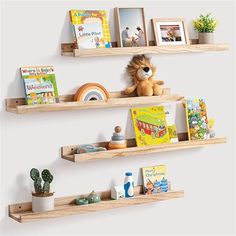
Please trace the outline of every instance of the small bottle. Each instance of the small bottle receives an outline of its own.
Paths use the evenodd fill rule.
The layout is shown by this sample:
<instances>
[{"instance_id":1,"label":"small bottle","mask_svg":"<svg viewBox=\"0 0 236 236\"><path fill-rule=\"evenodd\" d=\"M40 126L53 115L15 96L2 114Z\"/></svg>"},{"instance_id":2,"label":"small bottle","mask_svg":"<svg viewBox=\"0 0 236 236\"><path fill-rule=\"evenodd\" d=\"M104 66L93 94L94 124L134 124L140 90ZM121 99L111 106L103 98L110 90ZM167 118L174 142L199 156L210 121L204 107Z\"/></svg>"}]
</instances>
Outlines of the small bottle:
<instances>
[{"instance_id":1,"label":"small bottle","mask_svg":"<svg viewBox=\"0 0 236 236\"><path fill-rule=\"evenodd\" d=\"M131 172L127 172L125 175L124 186L125 192L125 196L126 198L133 197L134 195L134 182L133 177Z\"/></svg>"}]
</instances>

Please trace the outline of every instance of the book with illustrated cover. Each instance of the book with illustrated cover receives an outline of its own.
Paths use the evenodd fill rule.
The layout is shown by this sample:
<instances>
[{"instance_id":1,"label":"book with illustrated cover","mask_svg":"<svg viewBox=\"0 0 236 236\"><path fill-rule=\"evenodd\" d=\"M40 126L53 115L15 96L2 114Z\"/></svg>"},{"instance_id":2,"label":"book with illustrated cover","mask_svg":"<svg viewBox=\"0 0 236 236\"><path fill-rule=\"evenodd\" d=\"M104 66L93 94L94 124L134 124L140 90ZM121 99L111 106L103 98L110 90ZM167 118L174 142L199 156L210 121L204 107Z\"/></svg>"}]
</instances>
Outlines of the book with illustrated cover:
<instances>
[{"instance_id":1,"label":"book with illustrated cover","mask_svg":"<svg viewBox=\"0 0 236 236\"><path fill-rule=\"evenodd\" d=\"M207 113L206 108L206 104L204 100L205 99L200 99L196 98L194 99L186 99L185 107L186 109L186 116L188 132L188 139L191 140L205 139L207 138L208 124Z\"/></svg>"},{"instance_id":2,"label":"book with illustrated cover","mask_svg":"<svg viewBox=\"0 0 236 236\"><path fill-rule=\"evenodd\" d=\"M166 143L170 143L169 131L168 130L165 113L164 106L153 106L155 107L136 108L132 108L131 111L134 130L136 138L137 147L151 145L156 145Z\"/></svg>"},{"instance_id":3,"label":"book with illustrated cover","mask_svg":"<svg viewBox=\"0 0 236 236\"><path fill-rule=\"evenodd\" d=\"M70 19L72 24L74 37L74 41L76 44L77 48L81 49L104 48L111 48L111 43L109 27L107 18L106 13L106 11L102 10L70 10Z\"/></svg>"},{"instance_id":4,"label":"book with illustrated cover","mask_svg":"<svg viewBox=\"0 0 236 236\"><path fill-rule=\"evenodd\" d=\"M173 143L178 142L178 138L176 126L175 122L176 110L176 103L167 103L169 104L165 104L164 107L166 118L167 125L170 139L170 142Z\"/></svg>"},{"instance_id":5,"label":"book with illustrated cover","mask_svg":"<svg viewBox=\"0 0 236 236\"><path fill-rule=\"evenodd\" d=\"M168 190L168 182L166 178L166 166L164 165L158 165L156 166L144 167L142 168L143 182L143 188L144 194L148 195L155 194L162 192L167 192Z\"/></svg>"},{"instance_id":6,"label":"book with illustrated cover","mask_svg":"<svg viewBox=\"0 0 236 236\"><path fill-rule=\"evenodd\" d=\"M28 67L20 67L22 79L24 82L26 103L29 105L41 104L45 104L58 103L59 99L56 81L55 76L54 67L52 66L32 66Z\"/></svg>"}]
</instances>

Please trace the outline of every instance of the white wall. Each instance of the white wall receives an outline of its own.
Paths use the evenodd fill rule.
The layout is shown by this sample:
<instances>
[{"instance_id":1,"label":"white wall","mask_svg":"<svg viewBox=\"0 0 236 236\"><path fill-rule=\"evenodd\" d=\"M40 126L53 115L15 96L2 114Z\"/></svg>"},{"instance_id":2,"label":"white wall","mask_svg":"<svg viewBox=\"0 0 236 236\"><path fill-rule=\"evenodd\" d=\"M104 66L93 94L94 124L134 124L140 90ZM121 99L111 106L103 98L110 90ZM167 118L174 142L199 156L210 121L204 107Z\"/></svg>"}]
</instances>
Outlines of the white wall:
<instances>
[{"instance_id":1,"label":"white wall","mask_svg":"<svg viewBox=\"0 0 236 236\"><path fill-rule=\"evenodd\" d=\"M230 234L234 233L235 212L235 154L234 150L235 138L233 131L235 120L235 70L233 66L235 59L235 13L233 1L144 1L135 1L6 1L2 3L1 46L1 124L2 128L1 173L1 231L3 235L68 235L101 234L105 235L118 234ZM185 17L190 28L190 36L195 37L191 23L192 19L202 13L211 12L220 21L215 37L216 42L226 42L230 44L230 50L225 52L215 52L173 55L152 55L152 61L158 68L157 78L165 81L167 86L172 88L173 93L179 93L191 97L203 97L207 99L209 116L215 117L217 135L227 135L228 144L216 145L194 150L179 151L81 164L77 165L61 159L59 155L59 148L64 145L87 143L110 139L114 126L118 124L124 127L127 139L131 136L132 126L127 108L60 112L23 115L18 115L5 112L4 98L25 96L20 78L19 67L26 65L45 65L50 64L55 65L59 94L73 94L79 86L87 82L97 82L102 84L110 91L117 91L125 88L128 81L124 74L130 56L95 58L76 58L60 56L60 42L71 42L71 32L68 15L69 9L103 9L108 10L112 41L116 41L114 25L113 8L117 6L145 6L149 38L153 40L150 19L157 17ZM8 217L7 205L30 200L31 182L28 173L32 167L49 168L55 176L53 187L57 197L108 189L115 183L122 183L125 170L131 170L134 174L136 184L141 184L140 167L166 163L169 177L176 189L183 188L186 196L181 199L96 213L67 217L24 224L20 224Z\"/></svg>"}]
</instances>

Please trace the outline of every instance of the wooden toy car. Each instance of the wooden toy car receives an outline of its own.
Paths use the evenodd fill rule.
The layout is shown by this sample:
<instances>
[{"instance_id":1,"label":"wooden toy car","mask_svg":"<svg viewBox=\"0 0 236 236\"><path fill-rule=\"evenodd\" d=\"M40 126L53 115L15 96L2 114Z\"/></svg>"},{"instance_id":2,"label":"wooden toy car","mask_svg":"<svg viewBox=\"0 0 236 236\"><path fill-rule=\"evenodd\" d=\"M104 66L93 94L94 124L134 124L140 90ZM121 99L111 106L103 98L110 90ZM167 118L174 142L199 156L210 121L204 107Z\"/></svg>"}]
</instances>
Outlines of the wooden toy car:
<instances>
[{"instance_id":1,"label":"wooden toy car","mask_svg":"<svg viewBox=\"0 0 236 236\"><path fill-rule=\"evenodd\" d=\"M83 145L79 147L78 146L77 153L77 154L86 153L93 152L104 151L107 149L103 147L96 147L93 145L89 144L87 145Z\"/></svg>"}]
</instances>

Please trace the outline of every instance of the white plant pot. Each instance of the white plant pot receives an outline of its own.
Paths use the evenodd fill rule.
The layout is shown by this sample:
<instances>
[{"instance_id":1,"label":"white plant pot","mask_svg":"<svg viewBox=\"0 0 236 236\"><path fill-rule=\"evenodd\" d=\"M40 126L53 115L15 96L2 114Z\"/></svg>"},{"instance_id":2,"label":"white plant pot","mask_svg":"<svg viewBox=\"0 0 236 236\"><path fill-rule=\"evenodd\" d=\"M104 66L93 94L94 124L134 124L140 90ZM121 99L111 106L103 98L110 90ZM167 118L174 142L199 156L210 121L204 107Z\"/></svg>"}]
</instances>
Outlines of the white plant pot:
<instances>
[{"instance_id":1,"label":"white plant pot","mask_svg":"<svg viewBox=\"0 0 236 236\"><path fill-rule=\"evenodd\" d=\"M49 211L54 209L54 195L42 197L43 196L33 196L32 194L32 211L34 212L38 212Z\"/></svg>"},{"instance_id":2,"label":"white plant pot","mask_svg":"<svg viewBox=\"0 0 236 236\"><path fill-rule=\"evenodd\" d=\"M214 33L200 33L199 31L199 44L213 44L214 42Z\"/></svg>"}]
</instances>

